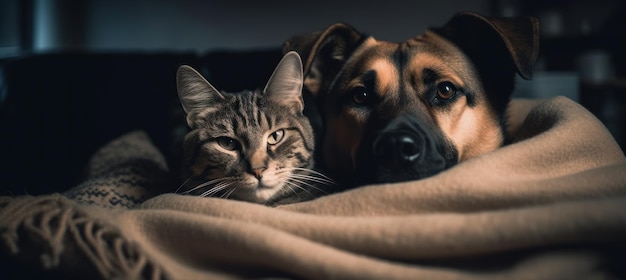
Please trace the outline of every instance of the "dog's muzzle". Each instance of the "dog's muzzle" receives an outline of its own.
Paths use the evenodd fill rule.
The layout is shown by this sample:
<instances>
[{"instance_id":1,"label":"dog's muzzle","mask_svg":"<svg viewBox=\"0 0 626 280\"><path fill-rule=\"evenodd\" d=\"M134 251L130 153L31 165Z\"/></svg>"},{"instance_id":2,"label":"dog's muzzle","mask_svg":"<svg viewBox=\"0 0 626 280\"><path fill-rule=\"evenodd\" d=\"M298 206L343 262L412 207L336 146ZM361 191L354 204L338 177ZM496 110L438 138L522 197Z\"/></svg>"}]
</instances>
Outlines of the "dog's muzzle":
<instances>
[{"instance_id":1,"label":"dog's muzzle","mask_svg":"<svg viewBox=\"0 0 626 280\"><path fill-rule=\"evenodd\" d=\"M423 120L413 115L404 115L391 121L374 137L371 148L373 159L369 168L375 173L375 182L394 182L419 179L434 175L456 163L456 151L450 142L443 137L441 132L434 127L429 125Z\"/></svg>"},{"instance_id":2,"label":"dog's muzzle","mask_svg":"<svg viewBox=\"0 0 626 280\"><path fill-rule=\"evenodd\" d=\"M394 166L398 167L410 165L417 161L424 152L422 143L414 133L407 131L394 131L383 134L375 141L373 149L374 151L374 155L379 159L382 164L389 166Z\"/></svg>"}]
</instances>

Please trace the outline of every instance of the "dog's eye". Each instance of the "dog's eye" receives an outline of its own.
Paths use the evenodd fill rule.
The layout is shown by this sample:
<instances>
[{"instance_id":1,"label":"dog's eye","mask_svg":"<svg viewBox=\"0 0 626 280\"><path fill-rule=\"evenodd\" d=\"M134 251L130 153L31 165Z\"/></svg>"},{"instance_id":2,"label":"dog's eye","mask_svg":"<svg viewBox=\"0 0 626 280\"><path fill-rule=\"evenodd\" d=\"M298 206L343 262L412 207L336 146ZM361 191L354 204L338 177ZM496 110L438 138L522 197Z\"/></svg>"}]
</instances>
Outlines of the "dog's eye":
<instances>
[{"instance_id":1,"label":"dog's eye","mask_svg":"<svg viewBox=\"0 0 626 280\"><path fill-rule=\"evenodd\" d=\"M358 87L354 87L351 91L350 94L352 97L352 101L356 104L362 105L367 103L371 97L370 95L367 91L365 87L361 86L356 86Z\"/></svg>"},{"instance_id":2,"label":"dog's eye","mask_svg":"<svg viewBox=\"0 0 626 280\"><path fill-rule=\"evenodd\" d=\"M446 100L453 98L457 93L457 88L450 82L445 81L437 85L437 95L439 99Z\"/></svg>"},{"instance_id":3,"label":"dog's eye","mask_svg":"<svg viewBox=\"0 0 626 280\"><path fill-rule=\"evenodd\" d=\"M218 137L216 140L217 143L223 148L227 150L232 150L230 151L239 150L240 148L240 143L236 140L232 138L228 137Z\"/></svg>"}]
</instances>

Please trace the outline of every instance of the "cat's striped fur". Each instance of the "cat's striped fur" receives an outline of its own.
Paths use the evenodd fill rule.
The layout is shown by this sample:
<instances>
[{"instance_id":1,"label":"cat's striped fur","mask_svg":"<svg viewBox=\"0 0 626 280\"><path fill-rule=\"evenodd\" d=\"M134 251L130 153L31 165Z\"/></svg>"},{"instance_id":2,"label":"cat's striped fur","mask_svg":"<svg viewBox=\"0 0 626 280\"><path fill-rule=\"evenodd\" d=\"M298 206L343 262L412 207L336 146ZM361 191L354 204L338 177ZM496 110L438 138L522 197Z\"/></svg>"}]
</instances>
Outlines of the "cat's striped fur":
<instances>
[{"instance_id":1,"label":"cat's striped fur","mask_svg":"<svg viewBox=\"0 0 626 280\"><path fill-rule=\"evenodd\" d=\"M177 74L178 91L181 103L187 115L187 122L191 130L185 137L183 148L184 153L183 172L187 179L178 192L188 194L229 198L267 204L278 204L306 200L320 195L320 186L331 184L331 181L320 173L313 171L314 163L313 157L314 147L313 131L308 119L302 113L304 106L301 93L303 80L302 65L298 54L294 52L285 55L277 67L263 90L228 93L218 91L197 72L188 66L181 66Z\"/></svg>"}]
</instances>

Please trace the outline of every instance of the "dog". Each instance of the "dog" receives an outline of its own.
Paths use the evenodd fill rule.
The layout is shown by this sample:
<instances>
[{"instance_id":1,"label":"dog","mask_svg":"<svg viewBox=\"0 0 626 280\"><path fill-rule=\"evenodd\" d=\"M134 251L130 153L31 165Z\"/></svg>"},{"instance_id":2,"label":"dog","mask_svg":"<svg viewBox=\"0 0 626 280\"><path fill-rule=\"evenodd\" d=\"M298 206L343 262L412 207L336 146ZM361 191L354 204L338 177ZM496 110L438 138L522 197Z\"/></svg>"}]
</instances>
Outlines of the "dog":
<instances>
[{"instance_id":1,"label":"dog","mask_svg":"<svg viewBox=\"0 0 626 280\"><path fill-rule=\"evenodd\" d=\"M429 29L423 34L403 42L380 41L344 23L336 23L321 31L295 36L285 41L282 47L283 52L296 51L303 57L305 74L303 94L311 99L315 114L312 118L317 119L316 134L319 138L320 167L343 186L347 188L368 184L393 182L422 179L436 174L466 160L497 149L506 143L506 109L511 98L516 74L531 80L533 67L539 51L538 35L539 29L538 21L533 17L493 18L465 11L454 16L444 26Z\"/></svg>"}]
</instances>

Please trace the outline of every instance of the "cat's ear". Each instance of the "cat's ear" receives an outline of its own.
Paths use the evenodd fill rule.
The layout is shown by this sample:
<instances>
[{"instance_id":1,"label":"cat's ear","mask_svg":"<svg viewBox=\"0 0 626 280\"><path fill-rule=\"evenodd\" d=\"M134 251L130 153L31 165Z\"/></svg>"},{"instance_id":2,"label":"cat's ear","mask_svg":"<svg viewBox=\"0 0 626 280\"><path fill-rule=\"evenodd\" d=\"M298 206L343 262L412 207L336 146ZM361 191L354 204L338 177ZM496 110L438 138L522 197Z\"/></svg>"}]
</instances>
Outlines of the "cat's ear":
<instances>
[{"instance_id":1,"label":"cat's ear","mask_svg":"<svg viewBox=\"0 0 626 280\"><path fill-rule=\"evenodd\" d=\"M284 55L271 76L263 91L263 93L270 101L286 105L294 109L294 112L302 113L304 107L304 103L302 98L303 78L304 78L301 58L296 52L292 51Z\"/></svg>"},{"instance_id":2,"label":"cat's ear","mask_svg":"<svg viewBox=\"0 0 626 280\"><path fill-rule=\"evenodd\" d=\"M188 114L209 110L213 107L217 110L217 107L213 105L221 102L226 98L205 79L193 68L187 65L183 65L178 68L177 75L177 89L179 98L184 111Z\"/></svg>"}]
</instances>

